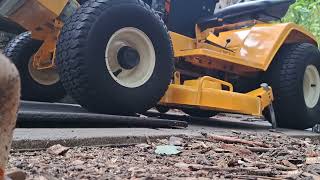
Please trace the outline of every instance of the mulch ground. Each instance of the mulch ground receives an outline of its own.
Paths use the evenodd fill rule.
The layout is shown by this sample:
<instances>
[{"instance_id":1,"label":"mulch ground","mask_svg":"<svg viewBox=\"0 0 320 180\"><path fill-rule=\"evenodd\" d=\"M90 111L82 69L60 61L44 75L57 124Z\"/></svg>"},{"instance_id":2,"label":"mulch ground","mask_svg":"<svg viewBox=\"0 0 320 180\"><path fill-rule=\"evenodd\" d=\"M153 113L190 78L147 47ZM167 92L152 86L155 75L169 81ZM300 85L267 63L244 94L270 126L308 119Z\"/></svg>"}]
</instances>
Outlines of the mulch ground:
<instances>
[{"instance_id":1,"label":"mulch ground","mask_svg":"<svg viewBox=\"0 0 320 180\"><path fill-rule=\"evenodd\" d=\"M40 151L12 152L8 169L23 169L28 175L28 179L54 180L55 179L320 179L320 146L309 139L297 139L288 137L277 133L255 134L249 134L237 132L233 132L231 136L219 136L212 134L203 134L203 137L193 138L183 137L185 138L172 137L169 139L161 139L154 142L147 142L144 144L130 145L122 147L79 147L69 148L57 145L46 150ZM175 152L162 152L156 151L161 145L163 150L175 149Z\"/></svg>"}]
</instances>

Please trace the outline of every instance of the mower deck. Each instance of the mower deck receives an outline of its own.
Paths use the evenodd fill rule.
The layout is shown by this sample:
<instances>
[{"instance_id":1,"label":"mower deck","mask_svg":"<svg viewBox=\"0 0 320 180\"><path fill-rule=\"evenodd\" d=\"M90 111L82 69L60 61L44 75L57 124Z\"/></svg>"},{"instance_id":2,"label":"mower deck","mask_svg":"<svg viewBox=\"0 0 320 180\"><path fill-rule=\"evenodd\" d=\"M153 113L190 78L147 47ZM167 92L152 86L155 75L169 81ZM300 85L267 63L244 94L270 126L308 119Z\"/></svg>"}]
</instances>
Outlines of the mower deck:
<instances>
[{"instance_id":1,"label":"mower deck","mask_svg":"<svg viewBox=\"0 0 320 180\"><path fill-rule=\"evenodd\" d=\"M167 106L174 107L178 107L196 108L205 110L209 110L227 112L246 114L251 115L258 116L262 116L262 112L265 108L271 104L273 100L273 96L272 89L266 85L262 87L247 93L238 93L233 91L233 87L230 83L217 79L207 76L194 80L185 81L184 84L180 84L179 75L175 74L176 79L174 84L171 84L168 90L165 95L162 99L160 104ZM226 91L224 87L229 88Z\"/></svg>"}]
</instances>

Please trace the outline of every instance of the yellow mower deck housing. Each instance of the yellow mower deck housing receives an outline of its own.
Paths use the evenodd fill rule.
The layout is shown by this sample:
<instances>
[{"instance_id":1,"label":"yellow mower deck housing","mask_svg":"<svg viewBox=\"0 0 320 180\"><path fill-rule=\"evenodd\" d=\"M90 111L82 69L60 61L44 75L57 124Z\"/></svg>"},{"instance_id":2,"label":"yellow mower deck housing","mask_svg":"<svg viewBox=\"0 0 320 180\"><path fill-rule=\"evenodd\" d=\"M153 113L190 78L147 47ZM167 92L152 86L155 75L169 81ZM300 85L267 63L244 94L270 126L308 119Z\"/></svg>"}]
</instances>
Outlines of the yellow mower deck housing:
<instances>
[{"instance_id":1,"label":"yellow mower deck housing","mask_svg":"<svg viewBox=\"0 0 320 180\"><path fill-rule=\"evenodd\" d=\"M233 86L229 83L212 77L206 76L200 78L196 80L191 80L185 81L182 85L180 82L179 76L176 72L175 78L175 82L169 86L169 88L164 97L161 99L160 104L173 107L181 108L194 108L206 110L212 110L217 111L237 113L246 114L257 116L262 116L262 112L268 105L272 103L273 99L272 89L269 87L261 87L257 89L247 93L238 93L233 91ZM223 86L228 87L228 90L223 90Z\"/></svg>"},{"instance_id":2,"label":"yellow mower deck housing","mask_svg":"<svg viewBox=\"0 0 320 180\"><path fill-rule=\"evenodd\" d=\"M244 75L261 71L266 71L277 53L283 44L299 42L307 42L317 45L315 37L301 27L293 23L273 24L268 24L255 21L229 25L222 27L207 29L201 32L196 26L196 38L194 39L178 34L174 32L170 32L173 44L174 53L175 57L183 57L188 59L188 61L195 65L218 70ZM180 84L179 75L175 75L175 83L171 84L167 92L160 102L160 104L169 106L195 108L206 110L229 112L261 116L264 109L273 102L273 95L271 87L262 87L246 93L240 93L234 92L232 84L212 77L203 77L196 80L190 80ZM220 32L218 37L214 33L217 31L246 24L254 24L250 27L230 30ZM224 91L223 86L229 87Z\"/></svg>"},{"instance_id":3,"label":"yellow mower deck housing","mask_svg":"<svg viewBox=\"0 0 320 180\"><path fill-rule=\"evenodd\" d=\"M282 45L288 43L307 42L317 45L317 43L314 36L303 28L293 23L269 24L263 23L256 21L240 23L239 24L251 24L251 27L224 31L220 32L218 36L214 35L215 31L235 27L237 24L227 25L223 27L211 28L204 31L200 32L199 28L195 28L198 36L194 39L172 32L170 34L172 39L175 57L187 57L191 63L208 68L221 70L225 71L229 71L233 73L244 74L250 72L266 71L268 68L274 57ZM211 44L204 42L208 40Z\"/></svg>"}]
</instances>

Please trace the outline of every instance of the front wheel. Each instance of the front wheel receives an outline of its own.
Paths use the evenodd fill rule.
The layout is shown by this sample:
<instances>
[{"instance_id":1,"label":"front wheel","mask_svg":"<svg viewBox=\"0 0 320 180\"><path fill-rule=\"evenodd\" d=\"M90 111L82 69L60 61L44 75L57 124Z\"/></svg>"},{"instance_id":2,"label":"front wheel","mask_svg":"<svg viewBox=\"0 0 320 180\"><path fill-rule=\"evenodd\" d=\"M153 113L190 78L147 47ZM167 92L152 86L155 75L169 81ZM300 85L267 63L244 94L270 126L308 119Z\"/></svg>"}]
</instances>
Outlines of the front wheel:
<instances>
[{"instance_id":1,"label":"front wheel","mask_svg":"<svg viewBox=\"0 0 320 180\"><path fill-rule=\"evenodd\" d=\"M172 77L173 69L173 55L172 44L166 26L158 15L147 5L141 1L124 0L120 1L100 0L91 0L80 7L65 24L61 32L57 48L57 61L62 81L64 86L69 94L80 104L89 110L94 112L114 114L129 114L139 112L143 112L155 106L164 94L167 89Z\"/></svg>"},{"instance_id":2,"label":"front wheel","mask_svg":"<svg viewBox=\"0 0 320 180\"><path fill-rule=\"evenodd\" d=\"M273 89L275 98L274 105L278 126L283 128L304 129L310 128L319 122L320 114L320 103L319 99L320 95L320 77L319 73L320 67L320 53L317 47L308 43L300 43L294 44L284 45L280 50L273 61L266 75L267 75L266 81L270 84Z\"/></svg>"},{"instance_id":3,"label":"front wheel","mask_svg":"<svg viewBox=\"0 0 320 180\"><path fill-rule=\"evenodd\" d=\"M17 36L11 41L9 43L5 49L4 53L16 66L19 71L21 77L21 81L22 87L21 86L23 100L39 101L50 102L57 101L65 96L65 92L63 87L60 82L60 78L58 73L56 69L50 69L40 70L36 69L33 65L33 56L38 50L42 43L38 41L31 38L31 32L26 32Z\"/></svg>"}]
</instances>

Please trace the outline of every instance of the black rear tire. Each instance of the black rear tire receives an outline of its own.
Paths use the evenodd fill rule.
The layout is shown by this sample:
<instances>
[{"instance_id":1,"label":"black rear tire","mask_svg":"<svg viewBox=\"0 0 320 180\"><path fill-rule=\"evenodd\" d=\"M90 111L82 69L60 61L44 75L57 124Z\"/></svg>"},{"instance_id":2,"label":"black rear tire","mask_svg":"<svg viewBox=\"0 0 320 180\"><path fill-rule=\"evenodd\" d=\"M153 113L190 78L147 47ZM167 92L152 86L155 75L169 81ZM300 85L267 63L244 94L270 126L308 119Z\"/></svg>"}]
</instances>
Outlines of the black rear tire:
<instances>
[{"instance_id":1,"label":"black rear tire","mask_svg":"<svg viewBox=\"0 0 320 180\"><path fill-rule=\"evenodd\" d=\"M266 81L273 89L275 99L274 106L278 126L283 128L304 129L310 128L319 122L320 108L320 100L312 107L308 107L305 100L303 84L306 69L310 65L316 68L319 73L320 67L320 53L317 47L308 43L300 43L296 44L284 45L280 50L274 59L266 74ZM266 118L270 117L267 113Z\"/></svg>"},{"instance_id":2,"label":"black rear tire","mask_svg":"<svg viewBox=\"0 0 320 180\"><path fill-rule=\"evenodd\" d=\"M81 105L90 111L101 113L118 114L127 114L139 112L144 112L155 106L166 91L171 80L173 71L173 54L172 45L168 31L165 25L157 13L146 4L141 1L123 0L90 0L79 8L65 24L61 32L57 48L57 62L60 75L64 86L68 93ZM132 88L127 87L119 83L114 78L107 68L106 63L109 57L105 58L106 48L110 39L120 30L128 27L137 29L147 35L154 47L155 54L155 65L150 77L145 83L139 86Z\"/></svg>"},{"instance_id":3,"label":"black rear tire","mask_svg":"<svg viewBox=\"0 0 320 180\"><path fill-rule=\"evenodd\" d=\"M65 92L63 87L60 81L52 84L48 85L41 84L34 79L30 74L29 67L29 62L34 53L38 50L42 43L42 42L35 40L31 39L31 32L26 32L17 36L11 41L8 44L4 51L4 55L6 55L16 66L19 71L21 79L21 83L22 99L25 100L36 101L51 102L59 100L65 96Z\"/></svg>"}]
</instances>

